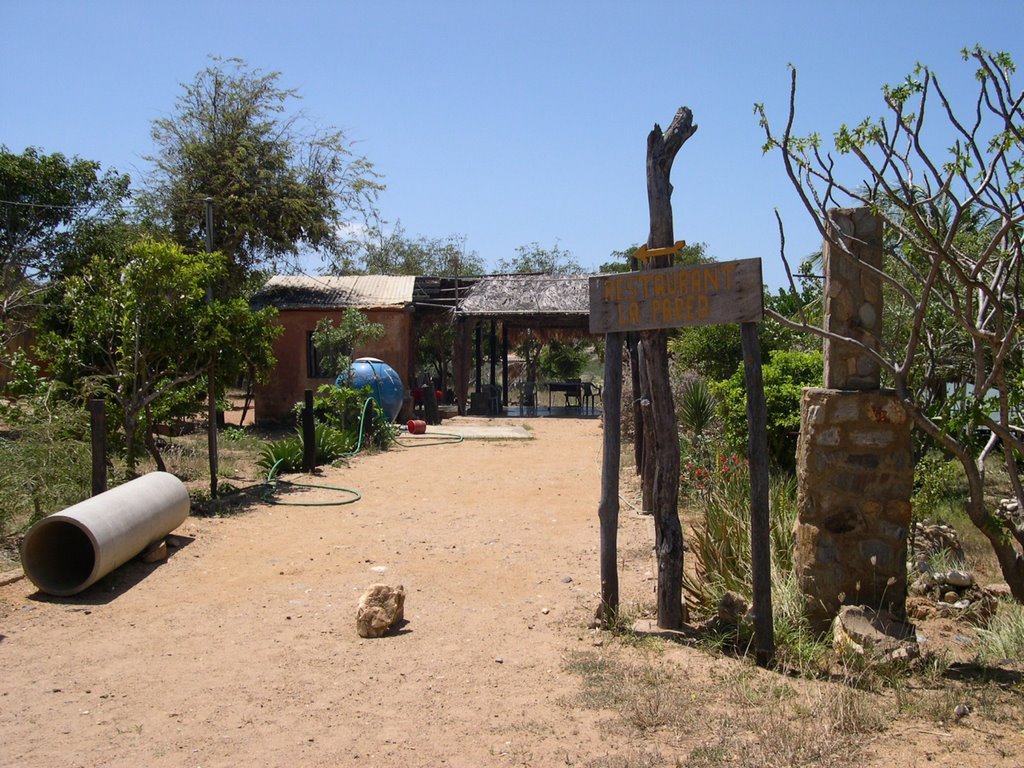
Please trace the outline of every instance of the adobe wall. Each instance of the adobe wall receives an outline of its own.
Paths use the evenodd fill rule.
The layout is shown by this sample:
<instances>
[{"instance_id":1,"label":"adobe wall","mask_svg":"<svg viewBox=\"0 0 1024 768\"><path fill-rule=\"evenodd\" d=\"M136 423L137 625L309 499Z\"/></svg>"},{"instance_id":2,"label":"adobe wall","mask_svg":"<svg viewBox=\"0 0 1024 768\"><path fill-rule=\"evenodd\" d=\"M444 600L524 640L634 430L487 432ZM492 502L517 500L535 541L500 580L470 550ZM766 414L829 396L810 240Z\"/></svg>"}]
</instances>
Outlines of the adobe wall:
<instances>
[{"instance_id":1,"label":"adobe wall","mask_svg":"<svg viewBox=\"0 0 1024 768\"><path fill-rule=\"evenodd\" d=\"M799 587L807 599L807 615L815 629L825 631L841 604L883 607L902 617L906 595L906 548L911 519L910 497L913 489L913 458L909 415L893 394L886 391L860 392L818 388L805 389L801 401L801 430L797 451L798 515L794 561Z\"/></svg>"},{"instance_id":2,"label":"adobe wall","mask_svg":"<svg viewBox=\"0 0 1024 768\"><path fill-rule=\"evenodd\" d=\"M255 419L258 424L277 423L290 419L293 405L302 400L305 388L316 390L321 384L333 383L333 379L308 377L307 338L321 319L328 318L336 322L342 318L344 311L306 310L282 310L276 320L284 329L275 341L273 349L277 362L266 383L255 385ZM367 356L379 358L396 370L408 387L414 361L412 357L412 314L403 309L388 310L364 310L369 322L382 324L386 329L383 336L353 350L353 358Z\"/></svg>"}]
</instances>

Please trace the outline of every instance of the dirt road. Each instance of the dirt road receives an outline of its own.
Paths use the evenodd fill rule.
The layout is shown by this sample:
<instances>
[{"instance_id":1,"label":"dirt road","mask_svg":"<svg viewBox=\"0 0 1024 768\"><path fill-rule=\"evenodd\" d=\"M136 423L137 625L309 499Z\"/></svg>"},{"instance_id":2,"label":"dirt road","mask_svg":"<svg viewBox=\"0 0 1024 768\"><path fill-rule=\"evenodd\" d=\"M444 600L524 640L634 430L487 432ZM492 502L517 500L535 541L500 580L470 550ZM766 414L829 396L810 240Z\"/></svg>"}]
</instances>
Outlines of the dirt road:
<instances>
[{"instance_id":1,"label":"dirt road","mask_svg":"<svg viewBox=\"0 0 1024 768\"><path fill-rule=\"evenodd\" d=\"M791 725L776 714L796 699L784 677L693 648L669 647L647 666L645 651L586 629L599 595L597 506L600 468L600 426L597 420L530 419L531 440L482 440L359 456L347 467L326 469L317 482L359 489L363 500L348 506L289 507L259 504L240 514L216 519L190 517L174 538L179 545L163 565L132 562L77 597L60 600L42 597L25 578L0 588L0 766L513 766L655 766L702 756L702 765L734 765L740 751L733 741L752 710L753 694L787 736L752 725L747 745L784 747L822 718L806 706ZM862 765L916 764L941 765L1012 765L1024 742L1013 720L976 732L960 727L950 742L941 726L907 724L872 737ZM651 602L650 520L623 509L620 539L624 603ZM406 624L390 637L364 641L354 630L358 596L375 581L406 586ZM304 491L288 498L308 502L338 499L333 491ZM628 685L649 686L625 698L610 672L618 669ZM845 755L846 736L828 754ZM743 765L765 764L756 754Z\"/></svg>"}]
</instances>

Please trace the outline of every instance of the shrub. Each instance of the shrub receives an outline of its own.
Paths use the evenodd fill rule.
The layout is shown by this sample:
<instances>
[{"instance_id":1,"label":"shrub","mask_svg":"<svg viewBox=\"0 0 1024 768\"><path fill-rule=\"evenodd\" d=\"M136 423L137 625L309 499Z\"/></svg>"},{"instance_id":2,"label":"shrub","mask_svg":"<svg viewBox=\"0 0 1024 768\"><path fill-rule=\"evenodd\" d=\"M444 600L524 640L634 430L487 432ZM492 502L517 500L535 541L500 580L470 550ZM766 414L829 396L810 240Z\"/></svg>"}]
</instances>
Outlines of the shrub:
<instances>
[{"instance_id":1,"label":"shrub","mask_svg":"<svg viewBox=\"0 0 1024 768\"><path fill-rule=\"evenodd\" d=\"M796 447L800 424L800 404L803 387L820 385L822 380L823 362L822 354L816 352L776 351L763 366L763 378L766 406L769 456L774 465L786 471L792 471L795 467ZM744 371L742 365L729 379L712 385L712 390L719 402L719 414L722 419L726 442L731 450L745 455L747 450L748 432Z\"/></svg>"},{"instance_id":2,"label":"shrub","mask_svg":"<svg viewBox=\"0 0 1024 768\"><path fill-rule=\"evenodd\" d=\"M0 487L3 491L0 501L0 536L27 527L43 517L87 498L91 491L91 451L88 439L88 416L84 408L56 399L53 388L45 387L38 394L5 408L2 415L11 430L0 437Z\"/></svg>"},{"instance_id":3,"label":"shrub","mask_svg":"<svg viewBox=\"0 0 1024 768\"><path fill-rule=\"evenodd\" d=\"M914 471L914 491L911 501L916 519L937 518L952 505L966 501L968 491L965 473L961 464L956 460L947 460L939 452L933 451L927 454L916 463Z\"/></svg>"}]
</instances>

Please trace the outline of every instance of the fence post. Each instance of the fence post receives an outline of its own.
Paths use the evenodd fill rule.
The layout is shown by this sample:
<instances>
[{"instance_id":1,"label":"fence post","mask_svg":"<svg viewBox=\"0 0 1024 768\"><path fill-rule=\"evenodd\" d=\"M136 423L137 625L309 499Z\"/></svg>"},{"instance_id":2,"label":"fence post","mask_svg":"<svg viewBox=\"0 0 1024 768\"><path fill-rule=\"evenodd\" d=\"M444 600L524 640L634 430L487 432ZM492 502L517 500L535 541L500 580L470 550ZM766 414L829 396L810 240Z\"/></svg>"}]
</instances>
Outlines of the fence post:
<instances>
[{"instance_id":1,"label":"fence post","mask_svg":"<svg viewBox=\"0 0 1024 768\"><path fill-rule=\"evenodd\" d=\"M106 452L105 400L101 399L89 399L88 408L90 415L92 466L91 480L93 497L107 491Z\"/></svg>"},{"instance_id":2,"label":"fence post","mask_svg":"<svg viewBox=\"0 0 1024 768\"><path fill-rule=\"evenodd\" d=\"M313 406L313 391L307 388L304 392L304 406L302 414L303 456L303 472L312 472L316 465L316 445Z\"/></svg>"}]
</instances>

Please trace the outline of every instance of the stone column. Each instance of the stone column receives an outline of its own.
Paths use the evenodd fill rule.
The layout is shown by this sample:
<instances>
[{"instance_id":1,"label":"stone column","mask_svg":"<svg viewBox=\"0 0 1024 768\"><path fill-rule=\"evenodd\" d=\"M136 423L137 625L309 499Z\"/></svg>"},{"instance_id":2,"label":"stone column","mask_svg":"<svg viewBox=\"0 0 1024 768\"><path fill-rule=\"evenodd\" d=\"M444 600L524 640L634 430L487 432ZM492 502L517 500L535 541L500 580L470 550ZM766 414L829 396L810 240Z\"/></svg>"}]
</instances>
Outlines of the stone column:
<instances>
[{"instance_id":1,"label":"stone column","mask_svg":"<svg viewBox=\"0 0 1024 768\"><path fill-rule=\"evenodd\" d=\"M859 341L875 351L879 348L883 306L880 278L863 264L880 270L882 262L882 225L880 217L873 215L868 208L853 209L835 209L829 212L828 235L823 248L823 260L825 275L825 329ZM880 371L878 362L858 346L826 339L824 349L824 386L833 389L874 390L880 387Z\"/></svg>"},{"instance_id":2,"label":"stone column","mask_svg":"<svg viewBox=\"0 0 1024 768\"><path fill-rule=\"evenodd\" d=\"M901 403L888 391L863 392L805 388L801 403L801 430L798 446L798 515L794 561L798 584L807 601L807 615L816 631L825 631L841 605L863 605L875 609L886 609L901 619L905 615L906 583L906 548L911 516L910 498L913 488L913 467L910 420Z\"/></svg>"},{"instance_id":3,"label":"stone column","mask_svg":"<svg viewBox=\"0 0 1024 768\"><path fill-rule=\"evenodd\" d=\"M880 389L880 364L858 345L827 339L824 346L824 389L805 389L801 405L801 429L797 455L798 511L794 565L811 624L817 631L825 631L843 603L884 609L901 618L905 615L906 581L906 549L911 517L910 497L913 489L911 420L895 394ZM881 334L882 312L881 280L866 265L880 269L882 260L882 222L867 209L831 210L823 253L825 272L825 328L877 350Z\"/></svg>"}]
</instances>

